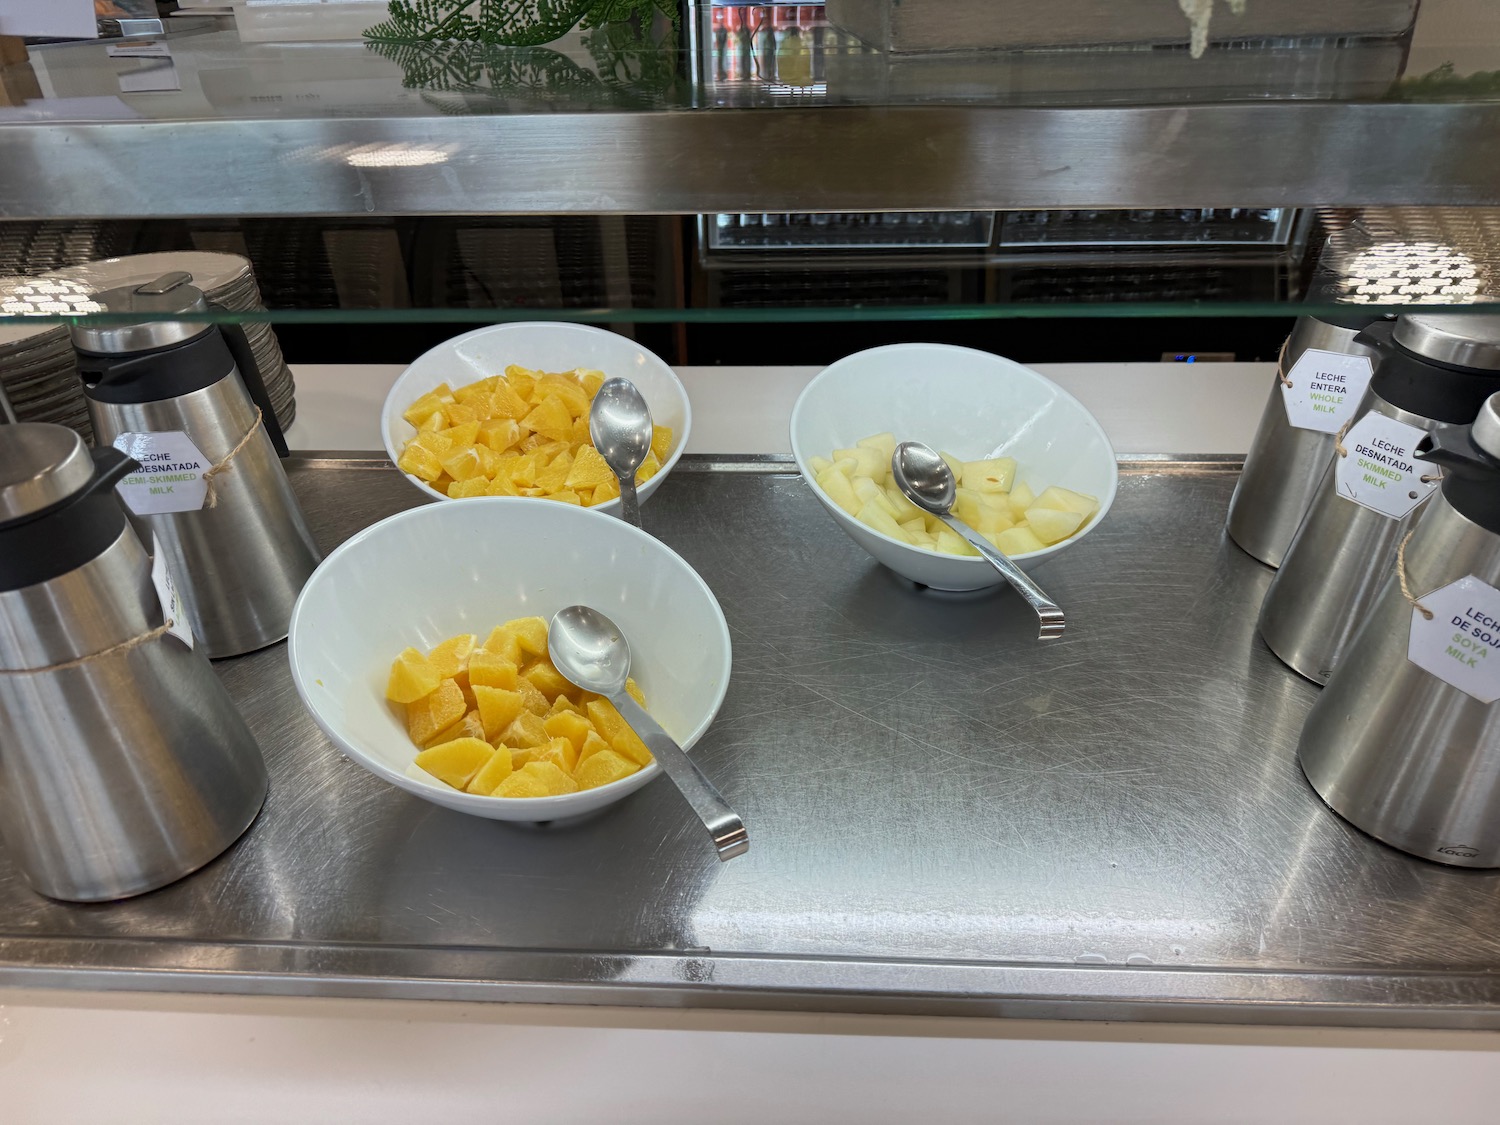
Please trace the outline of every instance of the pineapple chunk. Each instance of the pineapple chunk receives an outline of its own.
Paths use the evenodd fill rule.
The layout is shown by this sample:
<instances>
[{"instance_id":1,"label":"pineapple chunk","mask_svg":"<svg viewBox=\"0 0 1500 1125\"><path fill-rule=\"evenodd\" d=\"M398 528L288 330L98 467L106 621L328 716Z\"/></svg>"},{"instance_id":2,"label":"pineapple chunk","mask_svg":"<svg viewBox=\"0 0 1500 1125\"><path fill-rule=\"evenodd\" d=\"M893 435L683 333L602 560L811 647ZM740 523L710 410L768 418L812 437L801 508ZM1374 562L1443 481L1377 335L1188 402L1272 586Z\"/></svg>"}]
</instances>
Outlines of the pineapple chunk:
<instances>
[{"instance_id":1,"label":"pineapple chunk","mask_svg":"<svg viewBox=\"0 0 1500 1125\"><path fill-rule=\"evenodd\" d=\"M1076 532L1083 523L1085 516L1075 511L1061 511L1040 507L1033 507L1027 511L1026 516L1030 529L1041 543L1049 545L1067 538Z\"/></svg>"},{"instance_id":2,"label":"pineapple chunk","mask_svg":"<svg viewBox=\"0 0 1500 1125\"><path fill-rule=\"evenodd\" d=\"M452 440L439 430L420 430L416 436L412 438L410 444L427 450L440 457L452 447Z\"/></svg>"},{"instance_id":3,"label":"pineapple chunk","mask_svg":"<svg viewBox=\"0 0 1500 1125\"><path fill-rule=\"evenodd\" d=\"M894 509L897 520L903 523L914 519L925 520L927 513L909 500L900 490L898 486L893 483L885 487L885 495Z\"/></svg>"},{"instance_id":4,"label":"pineapple chunk","mask_svg":"<svg viewBox=\"0 0 1500 1125\"><path fill-rule=\"evenodd\" d=\"M895 519L905 518L900 516L897 508L891 501L883 488L868 477L859 477L852 482L854 494L861 507L869 503L873 503Z\"/></svg>"},{"instance_id":5,"label":"pineapple chunk","mask_svg":"<svg viewBox=\"0 0 1500 1125\"><path fill-rule=\"evenodd\" d=\"M593 754L585 761L581 762L573 775L580 790L594 789L629 776L640 769L639 765L626 759L611 749L605 748Z\"/></svg>"},{"instance_id":6,"label":"pineapple chunk","mask_svg":"<svg viewBox=\"0 0 1500 1125\"><path fill-rule=\"evenodd\" d=\"M484 796L490 796L499 784L512 773L513 769L510 751L506 748L500 748L494 751L490 759L474 776L465 787L467 792Z\"/></svg>"},{"instance_id":7,"label":"pineapple chunk","mask_svg":"<svg viewBox=\"0 0 1500 1125\"><path fill-rule=\"evenodd\" d=\"M965 462L961 478L962 485L979 493L1005 493L1010 491L1016 474L1016 460L1007 456L990 459Z\"/></svg>"},{"instance_id":8,"label":"pineapple chunk","mask_svg":"<svg viewBox=\"0 0 1500 1125\"><path fill-rule=\"evenodd\" d=\"M1013 487L1007 498L1013 517L1017 520L1022 519L1035 502L1035 495L1031 488L1025 482Z\"/></svg>"},{"instance_id":9,"label":"pineapple chunk","mask_svg":"<svg viewBox=\"0 0 1500 1125\"><path fill-rule=\"evenodd\" d=\"M429 483L435 482L443 473L443 467L435 454L429 450L413 444L406 447L397 463L397 467L407 473Z\"/></svg>"},{"instance_id":10,"label":"pineapple chunk","mask_svg":"<svg viewBox=\"0 0 1500 1125\"><path fill-rule=\"evenodd\" d=\"M573 418L562 399L554 393L548 395L522 419L523 426L552 440L567 442L571 439Z\"/></svg>"},{"instance_id":11,"label":"pineapple chunk","mask_svg":"<svg viewBox=\"0 0 1500 1125\"><path fill-rule=\"evenodd\" d=\"M547 635L548 627L546 620L539 616L514 619L505 623L498 628L506 630L515 636L522 651L535 656L546 656L548 649Z\"/></svg>"},{"instance_id":12,"label":"pineapple chunk","mask_svg":"<svg viewBox=\"0 0 1500 1125\"><path fill-rule=\"evenodd\" d=\"M468 669L470 686L476 689L480 686L515 690L518 671L516 663L486 648L475 649L469 658Z\"/></svg>"},{"instance_id":13,"label":"pineapple chunk","mask_svg":"<svg viewBox=\"0 0 1500 1125\"><path fill-rule=\"evenodd\" d=\"M504 373L505 377L512 391L521 399L529 402L537 377L537 373L517 365L508 365Z\"/></svg>"},{"instance_id":14,"label":"pineapple chunk","mask_svg":"<svg viewBox=\"0 0 1500 1125\"><path fill-rule=\"evenodd\" d=\"M954 477L955 481L961 481L963 473L963 462L952 454L945 452L939 454L949 467Z\"/></svg>"},{"instance_id":15,"label":"pineapple chunk","mask_svg":"<svg viewBox=\"0 0 1500 1125\"><path fill-rule=\"evenodd\" d=\"M586 711L595 728L615 751L641 765L648 765L653 759L648 748L611 703L603 699L595 699L586 704Z\"/></svg>"},{"instance_id":16,"label":"pineapple chunk","mask_svg":"<svg viewBox=\"0 0 1500 1125\"><path fill-rule=\"evenodd\" d=\"M476 476L467 480L459 481L454 481L448 485L446 494L451 498L459 499L477 496L485 496L489 494L490 482L482 476Z\"/></svg>"},{"instance_id":17,"label":"pineapple chunk","mask_svg":"<svg viewBox=\"0 0 1500 1125\"><path fill-rule=\"evenodd\" d=\"M482 475L480 457L475 446L473 444L454 448L440 458L440 463L444 471L456 481L462 481Z\"/></svg>"},{"instance_id":18,"label":"pineapple chunk","mask_svg":"<svg viewBox=\"0 0 1500 1125\"><path fill-rule=\"evenodd\" d=\"M1032 531L1029 527L1014 527L993 535L992 540L996 548L1008 556L1020 555L1044 549L1045 545Z\"/></svg>"},{"instance_id":19,"label":"pineapple chunk","mask_svg":"<svg viewBox=\"0 0 1500 1125\"><path fill-rule=\"evenodd\" d=\"M550 740L544 729L543 719L529 711L523 711L502 733L496 741L515 749L525 749L546 744Z\"/></svg>"},{"instance_id":20,"label":"pineapple chunk","mask_svg":"<svg viewBox=\"0 0 1500 1125\"><path fill-rule=\"evenodd\" d=\"M883 483L889 470L889 459L883 460L878 449L857 446L849 449L838 449L833 452L833 459L836 465L842 460L854 460L855 466L850 473L851 477L862 476L871 478L878 484Z\"/></svg>"},{"instance_id":21,"label":"pineapple chunk","mask_svg":"<svg viewBox=\"0 0 1500 1125\"><path fill-rule=\"evenodd\" d=\"M537 474L535 486L547 493L555 493L563 488L572 467L573 457L565 450L556 454L549 464Z\"/></svg>"},{"instance_id":22,"label":"pineapple chunk","mask_svg":"<svg viewBox=\"0 0 1500 1125\"><path fill-rule=\"evenodd\" d=\"M961 536L945 525L934 535L936 552L961 556L978 556L978 551Z\"/></svg>"},{"instance_id":23,"label":"pineapple chunk","mask_svg":"<svg viewBox=\"0 0 1500 1125\"><path fill-rule=\"evenodd\" d=\"M520 441L520 432L519 427L514 419L507 417L488 420L478 427L475 439L496 453L505 452Z\"/></svg>"},{"instance_id":24,"label":"pineapple chunk","mask_svg":"<svg viewBox=\"0 0 1500 1125\"><path fill-rule=\"evenodd\" d=\"M459 673L467 669L469 661L477 643L477 636L473 634L461 634L448 638L441 642L430 651L427 658L438 671L441 678L446 679L457 677Z\"/></svg>"},{"instance_id":25,"label":"pineapple chunk","mask_svg":"<svg viewBox=\"0 0 1500 1125\"><path fill-rule=\"evenodd\" d=\"M483 648L501 660L520 666L523 658L521 646L514 632L504 624L494 628L484 642Z\"/></svg>"},{"instance_id":26,"label":"pineapple chunk","mask_svg":"<svg viewBox=\"0 0 1500 1125\"><path fill-rule=\"evenodd\" d=\"M555 739L559 737L567 739L574 749L575 755L580 752L588 734L595 732L591 722L581 714L563 711L551 715L544 719L544 729L549 736Z\"/></svg>"},{"instance_id":27,"label":"pineapple chunk","mask_svg":"<svg viewBox=\"0 0 1500 1125\"><path fill-rule=\"evenodd\" d=\"M650 447L650 451L660 464L665 464L668 460L672 449L673 431L671 427L657 425L653 425L653 432Z\"/></svg>"},{"instance_id":28,"label":"pineapple chunk","mask_svg":"<svg viewBox=\"0 0 1500 1125\"><path fill-rule=\"evenodd\" d=\"M437 689L443 678L424 655L414 648L406 648L393 663L386 691L386 698L394 703L409 704L422 699Z\"/></svg>"},{"instance_id":29,"label":"pineapple chunk","mask_svg":"<svg viewBox=\"0 0 1500 1125\"><path fill-rule=\"evenodd\" d=\"M403 418L414 426L419 426L435 413L442 412L447 404L453 399L453 393L445 382L420 397L411 404L403 414Z\"/></svg>"},{"instance_id":30,"label":"pineapple chunk","mask_svg":"<svg viewBox=\"0 0 1500 1125\"><path fill-rule=\"evenodd\" d=\"M495 749L486 742L472 738L459 738L422 751L416 757L414 764L456 789L463 789L478 772L488 763L495 753Z\"/></svg>"},{"instance_id":31,"label":"pineapple chunk","mask_svg":"<svg viewBox=\"0 0 1500 1125\"><path fill-rule=\"evenodd\" d=\"M554 762L533 760L523 766L521 772L529 775L541 782L546 787L546 795L561 795L577 792L579 788L578 784Z\"/></svg>"},{"instance_id":32,"label":"pineapple chunk","mask_svg":"<svg viewBox=\"0 0 1500 1125\"><path fill-rule=\"evenodd\" d=\"M483 727L484 737L492 741L501 740L508 727L527 709L525 697L518 691L481 685L477 685L472 688Z\"/></svg>"},{"instance_id":33,"label":"pineapple chunk","mask_svg":"<svg viewBox=\"0 0 1500 1125\"><path fill-rule=\"evenodd\" d=\"M823 457L814 456L809 458L808 465L815 479L819 477L826 471L833 467L833 462Z\"/></svg>"},{"instance_id":34,"label":"pineapple chunk","mask_svg":"<svg viewBox=\"0 0 1500 1125\"><path fill-rule=\"evenodd\" d=\"M857 515L861 505L855 494L849 477L844 473L835 467L827 470L817 478L818 484L834 503L851 515Z\"/></svg>"},{"instance_id":35,"label":"pineapple chunk","mask_svg":"<svg viewBox=\"0 0 1500 1125\"><path fill-rule=\"evenodd\" d=\"M441 431L441 435L448 439L450 448L455 449L475 444L480 428L480 423L475 421L457 424Z\"/></svg>"},{"instance_id":36,"label":"pineapple chunk","mask_svg":"<svg viewBox=\"0 0 1500 1125\"><path fill-rule=\"evenodd\" d=\"M575 772L591 757L595 754L603 751L614 752L607 741L600 736L597 732L591 729L579 750L578 760Z\"/></svg>"},{"instance_id":37,"label":"pineapple chunk","mask_svg":"<svg viewBox=\"0 0 1500 1125\"><path fill-rule=\"evenodd\" d=\"M614 474L602 457L592 445L581 446L573 461L565 482L569 489L593 488L607 480L614 479Z\"/></svg>"},{"instance_id":38,"label":"pineapple chunk","mask_svg":"<svg viewBox=\"0 0 1500 1125\"><path fill-rule=\"evenodd\" d=\"M444 679L434 691L422 698L406 705L407 711L406 716L409 735L418 745L424 745L436 734L451 724L463 718L468 710L461 689L454 679Z\"/></svg>"},{"instance_id":39,"label":"pineapple chunk","mask_svg":"<svg viewBox=\"0 0 1500 1125\"><path fill-rule=\"evenodd\" d=\"M590 406L590 397L586 390L570 376L558 374L544 374L538 382L536 391L544 391L550 395L556 395L563 403L571 418L576 418L587 413Z\"/></svg>"},{"instance_id":40,"label":"pineapple chunk","mask_svg":"<svg viewBox=\"0 0 1500 1125\"><path fill-rule=\"evenodd\" d=\"M909 538L890 513L873 501L864 504L856 514L856 519L877 531L899 542L910 543Z\"/></svg>"},{"instance_id":41,"label":"pineapple chunk","mask_svg":"<svg viewBox=\"0 0 1500 1125\"><path fill-rule=\"evenodd\" d=\"M876 450L883 468L887 473L892 462L897 442L894 433L883 433L859 440L856 444L856 448Z\"/></svg>"},{"instance_id":42,"label":"pineapple chunk","mask_svg":"<svg viewBox=\"0 0 1500 1125\"><path fill-rule=\"evenodd\" d=\"M612 476L607 480L596 486L590 499L590 506L595 506L619 498L619 480Z\"/></svg>"},{"instance_id":43,"label":"pineapple chunk","mask_svg":"<svg viewBox=\"0 0 1500 1125\"><path fill-rule=\"evenodd\" d=\"M551 738L547 744L533 749L530 759L531 762L551 762L565 773L571 775L576 764L578 756L578 750L568 738L558 736Z\"/></svg>"},{"instance_id":44,"label":"pineapple chunk","mask_svg":"<svg viewBox=\"0 0 1500 1125\"><path fill-rule=\"evenodd\" d=\"M1032 507L1075 512L1087 519L1098 510L1099 504L1096 498L1057 486L1052 486L1044 490L1036 499Z\"/></svg>"},{"instance_id":45,"label":"pineapple chunk","mask_svg":"<svg viewBox=\"0 0 1500 1125\"><path fill-rule=\"evenodd\" d=\"M544 797L550 795L547 784L541 779L531 774L521 771L509 774L490 795L495 797L520 798Z\"/></svg>"},{"instance_id":46,"label":"pineapple chunk","mask_svg":"<svg viewBox=\"0 0 1500 1125\"><path fill-rule=\"evenodd\" d=\"M522 696L527 710L535 715L543 717L550 713L550 700L544 693L524 675L518 675L516 689Z\"/></svg>"},{"instance_id":47,"label":"pineapple chunk","mask_svg":"<svg viewBox=\"0 0 1500 1125\"><path fill-rule=\"evenodd\" d=\"M547 698L550 710L551 702L560 696L575 696L579 690L557 670L548 657L544 656L536 659L522 669L522 675Z\"/></svg>"}]
</instances>

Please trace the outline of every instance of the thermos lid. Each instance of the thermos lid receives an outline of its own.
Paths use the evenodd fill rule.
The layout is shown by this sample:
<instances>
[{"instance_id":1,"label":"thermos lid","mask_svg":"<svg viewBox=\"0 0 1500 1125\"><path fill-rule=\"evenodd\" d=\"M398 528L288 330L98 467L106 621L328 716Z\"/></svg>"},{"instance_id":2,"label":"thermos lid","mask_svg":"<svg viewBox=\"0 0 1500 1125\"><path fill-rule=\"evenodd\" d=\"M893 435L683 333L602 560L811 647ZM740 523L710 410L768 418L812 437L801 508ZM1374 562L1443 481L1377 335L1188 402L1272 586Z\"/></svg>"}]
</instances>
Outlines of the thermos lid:
<instances>
[{"instance_id":1,"label":"thermos lid","mask_svg":"<svg viewBox=\"0 0 1500 1125\"><path fill-rule=\"evenodd\" d=\"M1500 370L1500 314L1411 313L1401 315L1395 324L1392 339L1411 352L1436 362L1462 367L1486 370Z\"/></svg>"},{"instance_id":2,"label":"thermos lid","mask_svg":"<svg viewBox=\"0 0 1500 1125\"><path fill-rule=\"evenodd\" d=\"M174 314L208 311L203 292L192 285L192 275L181 271L165 274L151 282L96 293L93 299L110 313L139 313L144 319L121 324L76 325L71 328L72 341L77 350L98 354L126 354L150 351L175 345L201 336L212 329L212 324L164 319Z\"/></svg>"},{"instance_id":3,"label":"thermos lid","mask_svg":"<svg viewBox=\"0 0 1500 1125\"><path fill-rule=\"evenodd\" d=\"M4 427L0 448L0 523L31 515L68 498L89 483L95 472L95 463L80 436L64 426L42 423L18 423Z\"/></svg>"}]
</instances>

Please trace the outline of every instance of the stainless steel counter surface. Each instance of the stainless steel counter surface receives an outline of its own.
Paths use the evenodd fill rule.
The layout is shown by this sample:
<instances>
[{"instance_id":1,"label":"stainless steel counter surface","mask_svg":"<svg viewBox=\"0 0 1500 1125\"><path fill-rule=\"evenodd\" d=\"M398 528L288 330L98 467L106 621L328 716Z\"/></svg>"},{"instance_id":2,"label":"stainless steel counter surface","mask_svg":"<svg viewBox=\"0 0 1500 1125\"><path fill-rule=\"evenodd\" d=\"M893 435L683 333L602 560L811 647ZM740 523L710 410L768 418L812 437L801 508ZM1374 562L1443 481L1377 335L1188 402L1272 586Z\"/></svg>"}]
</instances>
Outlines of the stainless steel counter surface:
<instances>
[{"instance_id":1,"label":"stainless steel counter surface","mask_svg":"<svg viewBox=\"0 0 1500 1125\"><path fill-rule=\"evenodd\" d=\"M154 894L110 906L68 906L34 896L0 852L0 985L1104 1018L1500 1028L1500 874L1445 869L1395 853L1338 820L1305 784L1292 756L1300 723L1317 689L1283 667L1254 635L1255 615L1271 573L1229 544L1220 528L1238 465L1205 460L1128 463L1107 523L1040 573L1070 616L1066 639L1041 646L1025 605L1010 591L962 597L917 590L879 567L839 532L796 477L763 465L744 472L687 461L644 509L647 527L682 554L719 595L734 638L734 677L717 723L693 753L750 825L750 855L721 866L675 790L660 782L582 823L529 829L450 813L395 790L339 756L300 707L281 646L217 665L267 752L273 783L266 809L241 843L200 873ZM422 497L383 461L306 458L293 462L293 479L325 548Z\"/></svg>"}]
</instances>

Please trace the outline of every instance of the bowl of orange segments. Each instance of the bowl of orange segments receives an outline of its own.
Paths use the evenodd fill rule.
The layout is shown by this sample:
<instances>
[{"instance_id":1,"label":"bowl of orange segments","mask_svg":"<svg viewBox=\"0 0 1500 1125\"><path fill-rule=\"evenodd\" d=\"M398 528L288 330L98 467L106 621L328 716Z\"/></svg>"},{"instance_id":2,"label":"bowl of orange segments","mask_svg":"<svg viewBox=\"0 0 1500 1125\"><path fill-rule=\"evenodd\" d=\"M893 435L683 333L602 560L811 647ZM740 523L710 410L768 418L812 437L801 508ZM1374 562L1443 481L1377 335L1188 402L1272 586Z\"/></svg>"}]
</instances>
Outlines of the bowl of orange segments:
<instances>
[{"instance_id":1,"label":"bowl of orange segments","mask_svg":"<svg viewBox=\"0 0 1500 1125\"><path fill-rule=\"evenodd\" d=\"M706 733L726 695L732 659L728 627L714 593L684 560L660 541L620 520L583 507L506 497L419 506L371 525L331 552L307 582L293 611L287 652L295 686L318 725L348 758L406 792L458 811L498 820L545 822L589 813L633 793L662 772L638 737L606 700L582 691L561 676L547 656L547 624L557 610L576 603L595 607L615 621L631 644L634 695L686 751Z\"/></svg>"},{"instance_id":2,"label":"bowl of orange segments","mask_svg":"<svg viewBox=\"0 0 1500 1125\"><path fill-rule=\"evenodd\" d=\"M545 323L516 323L480 329L451 339L420 356L392 386L382 412L382 434L388 455L413 483L435 497L455 499L497 495L542 498L617 513L619 506L618 480L591 443L588 421L592 400L606 377L623 376L636 384L651 410L654 424L651 452L637 472L638 497L647 500L675 465L687 440L692 415L685 391L670 366L626 337L589 326Z\"/></svg>"}]
</instances>

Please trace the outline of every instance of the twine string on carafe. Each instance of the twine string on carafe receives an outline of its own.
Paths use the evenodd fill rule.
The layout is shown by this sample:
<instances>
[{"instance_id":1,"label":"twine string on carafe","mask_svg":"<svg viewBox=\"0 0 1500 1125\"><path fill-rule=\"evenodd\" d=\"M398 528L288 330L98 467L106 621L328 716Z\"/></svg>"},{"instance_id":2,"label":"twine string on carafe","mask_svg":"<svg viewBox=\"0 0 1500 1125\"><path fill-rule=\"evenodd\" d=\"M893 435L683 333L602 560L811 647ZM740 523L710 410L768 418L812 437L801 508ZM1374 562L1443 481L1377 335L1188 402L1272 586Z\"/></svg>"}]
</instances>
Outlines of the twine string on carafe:
<instances>
[{"instance_id":1,"label":"twine string on carafe","mask_svg":"<svg viewBox=\"0 0 1500 1125\"><path fill-rule=\"evenodd\" d=\"M30 676L65 671L80 667L95 661L118 655L160 638L169 632L176 623L169 619L161 625L92 654L38 668L22 669L0 669L0 676Z\"/></svg>"},{"instance_id":2,"label":"twine string on carafe","mask_svg":"<svg viewBox=\"0 0 1500 1125\"><path fill-rule=\"evenodd\" d=\"M1289 389L1294 385L1286 373L1284 365L1288 346L1290 341L1290 335L1281 346L1277 361L1276 372L1277 378L1283 387Z\"/></svg>"},{"instance_id":3,"label":"twine string on carafe","mask_svg":"<svg viewBox=\"0 0 1500 1125\"><path fill-rule=\"evenodd\" d=\"M1401 541L1398 548L1396 562L1397 577L1402 595L1426 620L1432 620L1434 616L1433 612L1422 604L1411 592L1405 561L1405 551L1408 543L1414 533L1414 528Z\"/></svg>"},{"instance_id":4,"label":"twine string on carafe","mask_svg":"<svg viewBox=\"0 0 1500 1125\"><path fill-rule=\"evenodd\" d=\"M205 506L211 509L217 507L218 499L216 478L233 467L232 462L251 440L262 423L264 413L257 407L255 419L245 434L239 441L225 456L203 473L202 479L206 485Z\"/></svg>"}]
</instances>

